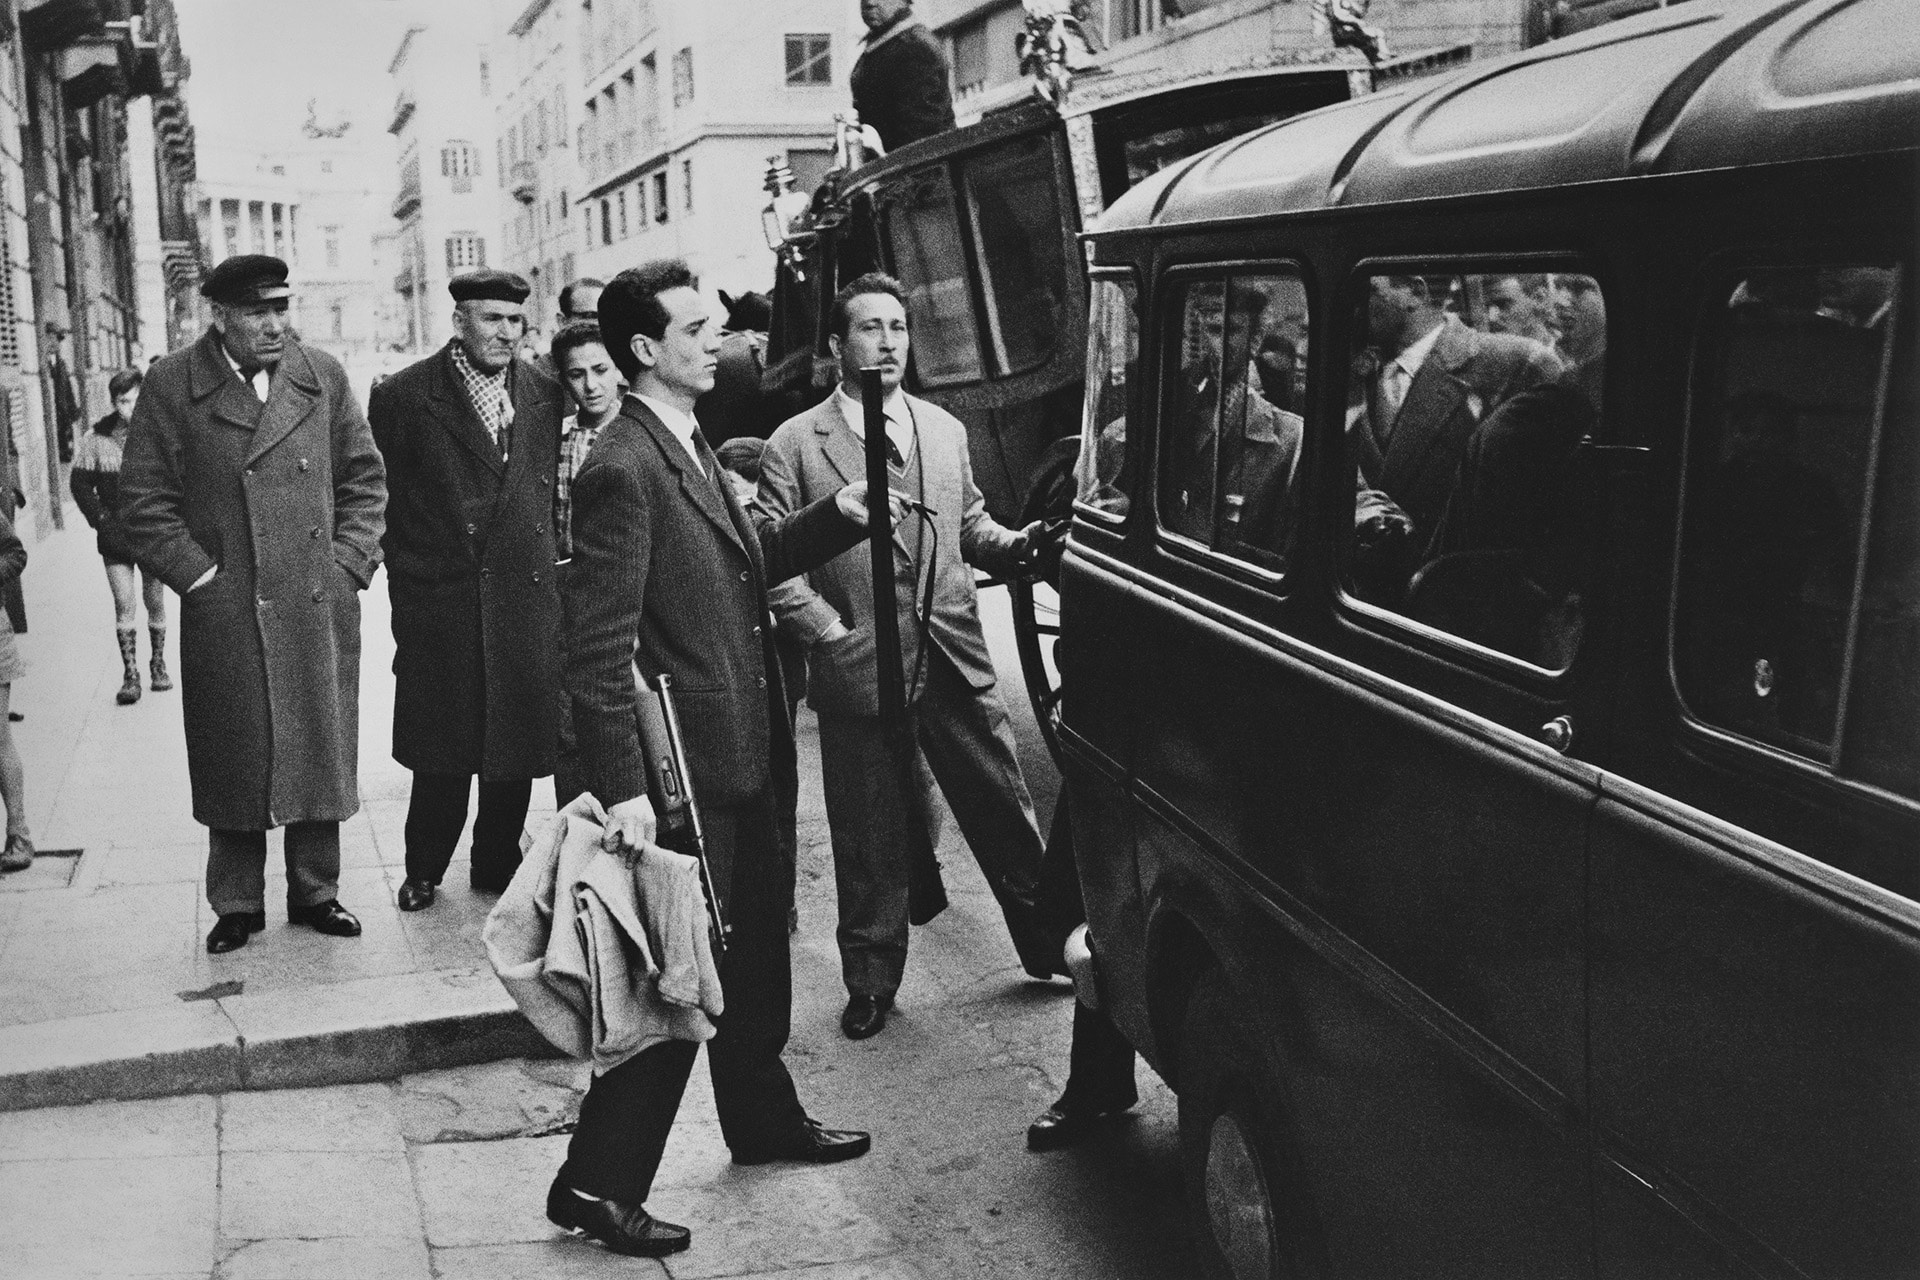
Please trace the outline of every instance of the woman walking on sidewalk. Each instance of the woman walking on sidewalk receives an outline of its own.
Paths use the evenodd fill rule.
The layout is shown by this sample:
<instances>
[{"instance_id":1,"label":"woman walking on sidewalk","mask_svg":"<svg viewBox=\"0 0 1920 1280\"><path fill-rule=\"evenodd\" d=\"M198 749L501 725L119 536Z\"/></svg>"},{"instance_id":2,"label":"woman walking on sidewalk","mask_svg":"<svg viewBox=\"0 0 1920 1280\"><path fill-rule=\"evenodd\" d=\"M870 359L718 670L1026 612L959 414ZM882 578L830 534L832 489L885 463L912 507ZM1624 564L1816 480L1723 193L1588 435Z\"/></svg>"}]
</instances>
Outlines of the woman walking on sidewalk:
<instances>
[{"instance_id":1,"label":"woman walking on sidewalk","mask_svg":"<svg viewBox=\"0 0 1920 1280\"><path fill-rule=\"evenodd\" d=\"M0 608L0 800L6 808L6 842L0 853L0 873L29 868L34 858L34 848L29 835L24 802L23 768L6 713L10 711L11 684L26 673L9 615ZM5 504L0 502L0 590L18 580L27 562L27 551L15 532Z\"/></svg>"},{"instance_id":2,"label":"woman walking on sidewalk","mask_svg":"<svg viewBox=\"0 0 1920 1280\"><path fill-rule=\"evenodd\" d=\"M124 682L115 699L122 705L135 703L143 696L137 658L137 604L134 593L135 565L120 518L120 466L126 434L139 393L143 375L129 368L115 374L108 383L114 410L94 425L77 446L71 469L71 491L86 520L97 531L97 546L105 565L115 607L117 636L124 667ZM165 587L162 580L142 568L140 575L151 643L149 672L152 690L159 692L173 688L164 658L166 627Z\"/></svg>"}]
</instances>

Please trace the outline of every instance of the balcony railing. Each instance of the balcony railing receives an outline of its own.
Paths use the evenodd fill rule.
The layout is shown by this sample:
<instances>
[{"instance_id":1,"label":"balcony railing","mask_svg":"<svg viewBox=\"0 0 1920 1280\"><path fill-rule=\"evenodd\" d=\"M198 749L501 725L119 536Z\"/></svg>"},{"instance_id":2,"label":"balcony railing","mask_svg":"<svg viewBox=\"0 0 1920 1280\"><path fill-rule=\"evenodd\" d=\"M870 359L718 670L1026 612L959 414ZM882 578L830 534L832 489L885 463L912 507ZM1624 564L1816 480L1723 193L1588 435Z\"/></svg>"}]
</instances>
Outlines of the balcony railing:
<instances>
[{"instance_id":1,"label":"balcony railing","mask_svg":"<svg viewBox=\"0 0 1920 1280\"><path fill-rule=\"evenodd\" d=\"M531 204L536 198L538 190L538 170L532 162L523 160L514 162L510 168L510 190L513 198L524 204Z\"/></svg>"}]
</instances>

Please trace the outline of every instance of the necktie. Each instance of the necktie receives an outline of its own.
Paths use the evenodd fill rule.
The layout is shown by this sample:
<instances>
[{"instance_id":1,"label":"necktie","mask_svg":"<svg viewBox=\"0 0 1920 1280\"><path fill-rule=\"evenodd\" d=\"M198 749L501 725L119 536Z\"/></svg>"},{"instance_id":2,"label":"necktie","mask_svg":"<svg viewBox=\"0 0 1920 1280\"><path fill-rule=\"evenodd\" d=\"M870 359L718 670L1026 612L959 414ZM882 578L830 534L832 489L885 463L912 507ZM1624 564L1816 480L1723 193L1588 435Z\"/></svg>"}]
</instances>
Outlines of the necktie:
<instances>
[{"instance_id":1,"label":"necktie","mask_svg":"<svg viewBox=\"0 0 1920 1280\"><path fill-rule=\"evenodd\" d=\"M1383 405L1386 422L1391 426L1404 402L1411 381L1406 370L1397 360L1388 364L1382 374Z\"/></svg>"},{"instance_id":2,"label":"necktie","mask_svg":"<svg viewBox=\"0 0 1920 1280\"><path fill-rule=\"evenodd\" d=\"M904 457L895 443L890 436L886 440L886 452L889 463L894 467L904 469L905 463Z\"/></svg>"},{"instance_id":3,"label":"necktie","mask_svg":"<svg viewBox=\"0 0 1920 1280\"><path fill-rule=\"evenodd\" d=\"M263 402L266 398L262 393L255 380L258 375L264 371L260 366L247 366L241 365L239 369L239 376L250 392Z\"/></svg>"}]
</instances>

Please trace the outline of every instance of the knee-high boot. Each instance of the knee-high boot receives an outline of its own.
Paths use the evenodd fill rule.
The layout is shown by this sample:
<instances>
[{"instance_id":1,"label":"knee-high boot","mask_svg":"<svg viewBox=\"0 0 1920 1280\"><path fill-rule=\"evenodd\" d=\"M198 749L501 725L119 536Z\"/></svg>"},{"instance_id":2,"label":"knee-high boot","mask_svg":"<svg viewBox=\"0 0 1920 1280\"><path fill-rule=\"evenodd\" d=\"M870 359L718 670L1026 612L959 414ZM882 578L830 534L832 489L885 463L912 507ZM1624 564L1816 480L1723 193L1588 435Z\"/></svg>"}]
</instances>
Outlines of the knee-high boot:
<instances>
[{"instance_id":1,"label":"knee-high boot","mask_svg":"<svg viewBox=\"0 0 1920 1280\"><path fill-rule=\"evenodd\" d=\"M142 687L137 659L137 628L120 628L116 631L124 668L124 682L115 699L121 706L137 702L142 697Z\"/></svg>"},{"instance_id":2,"label":"knee-high boot","mask_svg":"<svg viewBox=\"0 0 1920 1280\"><path fill-rule=\"evenodd\" d=\"M151 654L149 667L150 687L155 692L168 691L174 687L169 674L164 655L166 628L162 626L150 626Z\"/></svg>"}]
</instances>

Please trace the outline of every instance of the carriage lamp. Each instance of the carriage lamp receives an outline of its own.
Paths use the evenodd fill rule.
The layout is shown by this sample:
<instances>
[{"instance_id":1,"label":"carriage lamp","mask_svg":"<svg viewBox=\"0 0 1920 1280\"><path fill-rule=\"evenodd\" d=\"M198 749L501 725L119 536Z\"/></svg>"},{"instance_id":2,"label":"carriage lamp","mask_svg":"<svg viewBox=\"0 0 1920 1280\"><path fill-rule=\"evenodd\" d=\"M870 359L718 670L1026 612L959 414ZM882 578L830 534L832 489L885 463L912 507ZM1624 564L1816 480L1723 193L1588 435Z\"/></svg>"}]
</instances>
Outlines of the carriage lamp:
<instances>
[{"instance_id":1,"label":"carriage lamp","mask_svg":"<svg viewBox=\"0 0 1920 1280\"><path fill-rule=\"evenodd\" d=\"M793 273L798 280L805 280L803 250L814 234L800 225L810 209L811 199L807 194L795 191L793 174L783 155L776 154L769 157L765 186L771 201L762 213L763 234L769 248Z\"/></svg>"}]
</instances>

